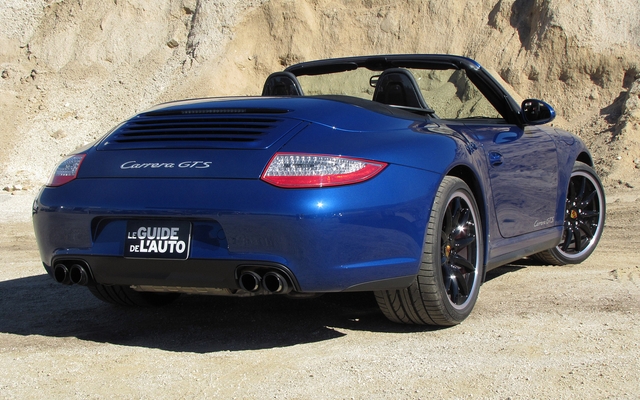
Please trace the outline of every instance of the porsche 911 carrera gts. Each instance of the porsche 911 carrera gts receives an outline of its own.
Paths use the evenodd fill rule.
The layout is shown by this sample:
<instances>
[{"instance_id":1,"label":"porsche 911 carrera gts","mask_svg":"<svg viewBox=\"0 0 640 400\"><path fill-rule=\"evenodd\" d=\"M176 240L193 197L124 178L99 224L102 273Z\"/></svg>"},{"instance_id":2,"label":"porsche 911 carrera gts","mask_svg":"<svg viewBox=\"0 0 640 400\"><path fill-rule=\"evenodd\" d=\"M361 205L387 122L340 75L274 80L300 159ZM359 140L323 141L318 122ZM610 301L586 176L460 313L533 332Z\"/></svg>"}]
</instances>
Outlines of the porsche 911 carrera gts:
<instances>
[{"instance_id":1,"label":"porsche 911 carrera gts","mask_svg":"<svg viewBox=\"0 0 640 400\"><path fill-rule=\"evenodd\" d=\"M550 265L580 263L594 251L604 228L605 195L588 150L579 138L549 124L556 115L552 107L541 100L528 99L520 104L475 60L451 55L375 55L302 62L268 76L261 96L193 99L158 105L123 122L94 143L76 151L61 161L33 204L33 221L41 257L47 273L61 284L86 286L99 300L122 305L164 305L185 293L234 296L283 295L305 297L330 292L373 291L384 316L395 322L447 326L460 323L471 313L487 271L530 255Z\"/></svg>"}]
</instances>

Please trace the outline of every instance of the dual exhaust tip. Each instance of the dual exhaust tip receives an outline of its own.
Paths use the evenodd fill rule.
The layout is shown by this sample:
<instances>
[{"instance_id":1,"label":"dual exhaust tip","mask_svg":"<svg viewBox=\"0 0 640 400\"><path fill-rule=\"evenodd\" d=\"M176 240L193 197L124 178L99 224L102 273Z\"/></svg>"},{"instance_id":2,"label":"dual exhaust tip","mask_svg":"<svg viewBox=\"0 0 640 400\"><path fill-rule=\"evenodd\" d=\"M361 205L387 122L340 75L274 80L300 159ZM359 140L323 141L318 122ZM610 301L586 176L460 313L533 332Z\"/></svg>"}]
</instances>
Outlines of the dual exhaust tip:
<instances>
[{"instance_id":1,"label":"dual exhaust tip","mask_svg":"<svg viewBox=\"0 0 640 400\"><path fill-rule=\"evenodd\" d=\"M261 289L270 294L287 294L292 291L292 287L285 275L278 271L269 271L261 275L257 272L251 271L243 271L238 277L239 286L244 290L251 293L259 292Z\"/></svg>"},{"instance_id":2,"label":"dual exhaust tip","mask_svg":"<svg viewBox=\"0 0 640 400\"><path fill-rule=\"evenodd\" d=\"M66 285L70 285L75 284L85 286L91 283L91 279L88 266L78 263L73 263L69 266L70 263L65 264L63 263L59 263L54 266L53 272L55 280L59 283Z\"/></svg>"},{"instance_id":3,"label":"dual exhaust tip","mask_svg":"<svg viewBox=\"0 0 640 400\"><path fill-rule=\"evenodd\" d=\"M239 285L243 290L251 293L255 293L261 290L270 294L287 294L291 292L293 288L285 274L279 271L271 270L261 274L254 271L245 271L241 272L238 279ZM78 262L60 262L54 265L53 273L55 280L59 283L66 285L71 285L75 284L85 286L91 284L92 280L88 265Z\"/></svg>"}]
</instances>

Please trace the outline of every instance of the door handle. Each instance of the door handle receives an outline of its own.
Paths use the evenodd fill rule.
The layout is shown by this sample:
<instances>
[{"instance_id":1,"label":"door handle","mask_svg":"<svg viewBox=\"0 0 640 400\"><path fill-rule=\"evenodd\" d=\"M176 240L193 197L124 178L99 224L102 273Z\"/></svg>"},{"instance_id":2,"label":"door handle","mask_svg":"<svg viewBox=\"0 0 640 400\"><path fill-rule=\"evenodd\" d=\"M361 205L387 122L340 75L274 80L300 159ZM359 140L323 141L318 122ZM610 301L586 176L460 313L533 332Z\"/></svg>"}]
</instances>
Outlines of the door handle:
<instances>
[{"instance_id":1,"label":"door handle","mask_svg":"<svg viewBox=\"0 0 640 400\"><path fill-rule=\"evenodd\" d=\"M503 157L500 153L496 152L489 152L489 161L491 165L495 167L499 166L503 164Z\"/></svg>"}]
</instances>

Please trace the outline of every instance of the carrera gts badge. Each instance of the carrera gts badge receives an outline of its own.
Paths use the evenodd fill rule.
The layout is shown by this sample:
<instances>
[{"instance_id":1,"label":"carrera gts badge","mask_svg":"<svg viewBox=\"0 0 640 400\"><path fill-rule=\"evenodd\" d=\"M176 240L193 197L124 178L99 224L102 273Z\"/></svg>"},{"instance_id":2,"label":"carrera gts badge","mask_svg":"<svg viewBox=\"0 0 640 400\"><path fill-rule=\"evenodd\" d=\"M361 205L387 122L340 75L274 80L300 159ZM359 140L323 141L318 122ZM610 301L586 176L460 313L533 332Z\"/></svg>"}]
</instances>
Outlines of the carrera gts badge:
<instances>
[{"instance_id":1,"label":"carrera gts badge","mask_svg":"<svg viewBox=\"0 0 640 400\"><path fill-rule=\"evenodd\" d=\"M177 163L165 162L155 162L139 163L135 161L128 161L124 163L120 166L120 169L141 169L150 168L154 169L163 168L179 168L186 169L184 168L202 169L209 168L212 162L208 161L185 161Z\"/></svg>"}]
</instances>

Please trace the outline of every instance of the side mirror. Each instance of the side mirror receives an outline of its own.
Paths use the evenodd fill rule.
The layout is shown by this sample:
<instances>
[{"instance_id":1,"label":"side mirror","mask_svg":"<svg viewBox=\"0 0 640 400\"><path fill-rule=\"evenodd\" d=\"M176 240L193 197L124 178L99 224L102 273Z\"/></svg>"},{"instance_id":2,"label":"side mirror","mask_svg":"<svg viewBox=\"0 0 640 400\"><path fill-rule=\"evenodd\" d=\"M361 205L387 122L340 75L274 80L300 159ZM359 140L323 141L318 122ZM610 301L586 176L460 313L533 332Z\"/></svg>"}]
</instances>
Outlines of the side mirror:
<instances>
[{"instance_id":1,"label":"side mirror","mask_svg":"<svg viewBox=\"0 0 640 400\"><path fill-rule=\"evenodd\" d=\"M525 124L532 125L539 125L552 122L556 115L555 110L547 103L543 101L535 99L527 99L523 101L521 106L522 114Z\"/></svg>"}]
</instances>

